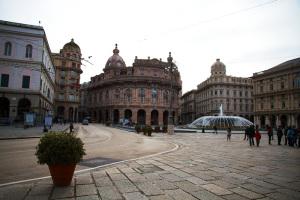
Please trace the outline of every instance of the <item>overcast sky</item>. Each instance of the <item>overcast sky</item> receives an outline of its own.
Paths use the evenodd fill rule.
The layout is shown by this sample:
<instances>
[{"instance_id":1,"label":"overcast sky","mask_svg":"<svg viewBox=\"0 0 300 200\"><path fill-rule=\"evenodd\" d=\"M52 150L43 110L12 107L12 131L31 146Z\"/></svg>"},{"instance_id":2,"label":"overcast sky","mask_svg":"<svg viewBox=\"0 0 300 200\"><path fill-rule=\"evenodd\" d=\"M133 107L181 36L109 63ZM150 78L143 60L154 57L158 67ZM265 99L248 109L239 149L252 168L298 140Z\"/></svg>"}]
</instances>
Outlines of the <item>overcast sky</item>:
<instances>
[{"instance_id":1,"label":"overcast sky","mask_svg":"<svg viewBox=\"0 0 300 200\"><path fill-rule=\"evenodd\" d=\"M183 83L183 93L196 88L198 84L210 77L210 67L218 57L226 65L227 75L246 77L252 76L253 73L267 69L287 60L300 57L300 0L177 0L113 0L109 1L91 0L80 1L76 0L0 0L0 19L10 21L38 25L40 21L46 32L52 52L58 52L72 37L81 48L83 57L92 56L90 60L93 65L83 61L81 82L89 81L90 77L101 73L107 60L112 54L114 44L118 43L119 51L127 66L131 66L135 57L142 58L162 58L165 62L170 51L180 71Z\"/></svg>"}]
</instances>

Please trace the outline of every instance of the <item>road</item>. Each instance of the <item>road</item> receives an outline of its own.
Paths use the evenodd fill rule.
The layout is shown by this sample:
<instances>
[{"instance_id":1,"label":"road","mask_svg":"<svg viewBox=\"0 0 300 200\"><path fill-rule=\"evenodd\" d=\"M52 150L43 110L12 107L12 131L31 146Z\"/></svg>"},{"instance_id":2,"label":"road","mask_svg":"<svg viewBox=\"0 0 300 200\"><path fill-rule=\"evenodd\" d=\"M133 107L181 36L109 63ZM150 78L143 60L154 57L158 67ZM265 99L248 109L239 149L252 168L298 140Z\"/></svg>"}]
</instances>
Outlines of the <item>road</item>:
<instances>
[{"instance_id":1,"label":"road","mask_svg":"<svg viewBox=\"0 0 300 200\"><path fill-rule=\"evenodd\" d=\"M78 136L83 140L87 155L84 158L82 162L77 165L76 170L80 170L98 166L108 163L135 158L168 150L174 148L175 145L160 141L154 138L147 137L108 127L98 124L90 124L87 126L78 125L79 127ZM47 165L39 165L35 156L35 147L37 146L39 139L17 139L13 140L0 140L0 159L1 163L0 168L0 184L42 177L45 176L49 176L49 171Z\"/></svg>"}]
</instances>

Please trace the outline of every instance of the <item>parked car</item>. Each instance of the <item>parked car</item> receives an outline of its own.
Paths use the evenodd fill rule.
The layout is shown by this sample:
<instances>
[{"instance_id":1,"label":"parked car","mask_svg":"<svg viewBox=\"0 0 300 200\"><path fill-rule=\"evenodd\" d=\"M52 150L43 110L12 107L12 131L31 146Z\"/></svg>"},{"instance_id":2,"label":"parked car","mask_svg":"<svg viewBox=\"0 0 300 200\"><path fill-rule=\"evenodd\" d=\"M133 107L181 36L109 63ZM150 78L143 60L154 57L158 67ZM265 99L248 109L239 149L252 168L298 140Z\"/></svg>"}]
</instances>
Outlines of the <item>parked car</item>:
<instances>
[{"instance_id":1,"label":"parked car","mask_svg":"<svg viewBox=\"0 0 300 200\"><path fill-rule=\"evenodd\" d=\"M89 122L88 119L83 119L82 124L84 125L88 125Z\"/></svg>"}]
</instances>

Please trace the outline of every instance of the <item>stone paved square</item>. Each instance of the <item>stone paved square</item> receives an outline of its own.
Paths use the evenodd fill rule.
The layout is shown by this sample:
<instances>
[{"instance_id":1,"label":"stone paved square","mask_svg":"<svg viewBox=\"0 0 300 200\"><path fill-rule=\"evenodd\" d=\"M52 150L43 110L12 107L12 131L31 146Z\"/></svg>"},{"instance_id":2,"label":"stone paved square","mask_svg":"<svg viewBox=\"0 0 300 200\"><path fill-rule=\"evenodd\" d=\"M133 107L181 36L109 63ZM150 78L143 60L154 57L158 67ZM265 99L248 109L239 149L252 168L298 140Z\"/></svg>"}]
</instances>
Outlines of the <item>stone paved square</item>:
<instances>
[{"instance_id":1,"label":"stone paved square","mask_svg":"<svg viewBox=\"0 0 300 200\"><path fill-rule=\"evenodd\" d=\"M213 135L209 134L176 133L173 137L155 133L151 139L176 143L180 145L177 150L161 155L125 162L83 173L75 176L70 187L53 187L50 181L45 179L29 184L22 184L0 187L0 199L48 199L68 199L136 199L167 200L171 199L234 200L260 199L265 200L293 200L300 199L300 149L281 145L267 145L267 136L263 135L260 147L250 147L247 141L243 141L243 135L232 135L232 140L228 143L224 134Z\"/></svg>"}]
</instances>

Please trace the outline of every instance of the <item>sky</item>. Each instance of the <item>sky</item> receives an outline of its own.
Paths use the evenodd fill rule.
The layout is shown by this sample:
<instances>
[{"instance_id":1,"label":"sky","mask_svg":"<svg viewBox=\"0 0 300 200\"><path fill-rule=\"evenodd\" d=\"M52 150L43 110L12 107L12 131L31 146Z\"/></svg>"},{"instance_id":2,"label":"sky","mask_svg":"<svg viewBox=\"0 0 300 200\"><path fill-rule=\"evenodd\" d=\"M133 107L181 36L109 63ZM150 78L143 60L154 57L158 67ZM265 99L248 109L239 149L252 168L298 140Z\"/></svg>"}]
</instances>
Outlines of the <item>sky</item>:
<instances>
[{"instance_id":1,"label":"sky","mask_svg":"<svg viewBox=\"0 0 300 200\"><path fill-rule=\"evenodd\" d=\"M107 59L111 56L116 42L120 51L119 55L123 58L127 66L132 66L135 56L139 58L161 58L165 62L168 56L168 52L172 52L172 56L180 72L183 86L182 94L195 88L210 76L210 68L218 57L226 65L227 75L243 77L251 77L253 73L268 69L290 59L300 57L300 0L166 0L86 0L82 1L76 0L0 0L0 19L8 21L37 25L43 26L52 52L58 53L65 43L69 42L72 38L80 46L83 57L90 62L83 61L81 83L89 81L92 76L102 73Z\"/></svg>"}]
</instances>

